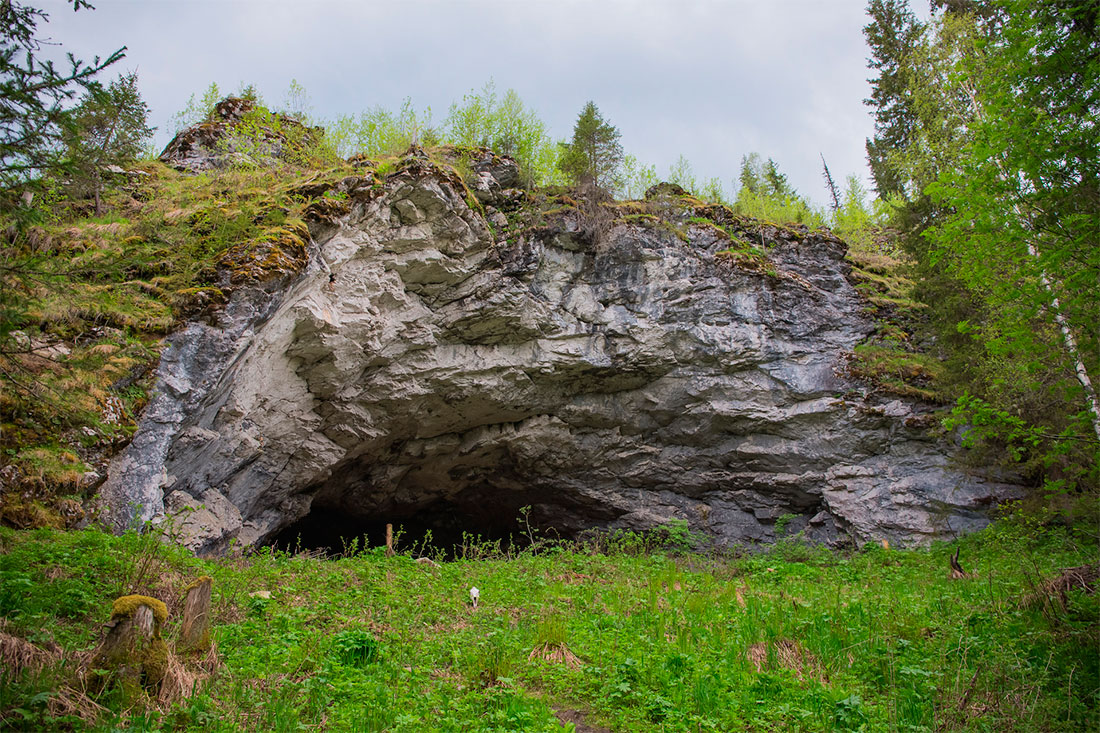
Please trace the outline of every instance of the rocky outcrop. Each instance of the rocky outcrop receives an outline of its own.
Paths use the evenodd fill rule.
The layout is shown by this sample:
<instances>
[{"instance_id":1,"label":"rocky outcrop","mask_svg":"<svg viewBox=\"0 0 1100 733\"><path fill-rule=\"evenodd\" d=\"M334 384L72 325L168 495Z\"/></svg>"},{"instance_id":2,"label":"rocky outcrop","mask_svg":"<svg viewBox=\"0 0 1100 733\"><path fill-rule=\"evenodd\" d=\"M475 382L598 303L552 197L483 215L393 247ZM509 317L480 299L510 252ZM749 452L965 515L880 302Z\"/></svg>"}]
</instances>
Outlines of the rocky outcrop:
<instances>
[{"instance_id":1,"label":"rocky outcrop","mask_svg":"<svg viewBox=\"0 0 1100 733\"><path fill-rule=\"evenodd\" d=\"M175 514L190 545L200 552L218 552L234 537L244 544L261 543L312 511L328 510L354 521L458 521L466 528L513 523L519 507L530 506L533 520L567 535L592 527L650 528L677 517L721 545L774 540L777 525L826 544L884 538L912 544L982 527L989 507L1019 490L954 463L955 444L935 432L926 407L880 397L845 373L845 357L874 328L846 275L845 245L830 233L763 225L718 208L701 209L670 190L655 190L646 203L588 205L564 197L535 215L521 213L533 195L517 189L514 162L491 155L472 161L472 192L453 171L418 153L407 157L379 186L353 176L335 184L340 206L315 208L307 264L301 274L239 287L209 322L193 322L169 338L160 366L159 385L130 447L116 459L102 492L117 524Z\"/></svg>"},{"instance_id":2,"label":"rocky outcrop","mask_svg":"<svg viewBox=\"0 0 1100 733\"><path fill-rule=\"evenodd\" d=\"M216 105L209 118L204 123L186 128L170 141L160 156L160 160L182 170L194 172L238 166L268 165L276 161L301 155L320 139L323 133L321 128L307 127L293 118L262 109L249 99L229 97Z\"/></svg>"}]
</instances>

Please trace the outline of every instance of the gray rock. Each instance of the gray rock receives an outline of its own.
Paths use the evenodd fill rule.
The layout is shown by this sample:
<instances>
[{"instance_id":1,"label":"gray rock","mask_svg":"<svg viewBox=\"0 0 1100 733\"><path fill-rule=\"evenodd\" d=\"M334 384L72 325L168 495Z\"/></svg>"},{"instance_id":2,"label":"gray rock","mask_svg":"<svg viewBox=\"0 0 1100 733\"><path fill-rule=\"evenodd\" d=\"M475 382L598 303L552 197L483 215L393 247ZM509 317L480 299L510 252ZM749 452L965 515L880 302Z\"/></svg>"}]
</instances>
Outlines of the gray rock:
<instances>
[{"instance_id":1,"label":"gray rock","mask_svg":"<svg viewBox=\"0 0 1100 733\"><path fill-rule=\"evenodd\" d=\"M272 115L277 124L269 124L259 119L243 134L237 125L256 109L252 100L230 97L218 102L209 120L183 130L171 140L159 157L160 160L181 170L195 172L241 166L269 165L285 157L287 153L307 147L322 136L323 128L305 126L293 118L278 114Z\"/></svg>"},{"instance_id":2,"label":"gray rock","mask_svg":"<svg viewBox=\"0 0 1100 733\"><path fill-rule=\"evenodd\" d=\"M114 461L102 493L117 526L205 505L187 524L186 543L201 552L221 551L232 536L244 544L264 542L312 511L331 511L349 520L398 522L416 516L475 530L490 525L514 527L518 508L531 505L533 520L567 535L594 527L646 529L678 517L719 544L772 541L780 517L788 530L828 544L886 538L897 544L920 543L981 527L991 505L1021 493L1018 485L956 466L957 445L917 427L926 406L878 398L845 374L844 358L873 328L846 276L845 246L828 232L787 238L775 227L767 235L773 274L746 269L718 252L730 246L713 228L692 226L681 216L686 242L672 228L614 223L597 236L572 211L501 245L445 173L420 162L388 177L383 192L314 230L310 266L295 280L269 290L238 288L214 325L193 323L172 336L160 364L159 385L130 446ZM491 196L515 183L492 179L483 188Z\"/></svg>"},{"instance_id":3,"label":"gray rock","mask_svg":"<svg viewBox=\"0 0 1100 733\"><path fill-rule=\"evenodd\" d=\"M242 527L241 517L237 508L218 492L208 489L199 500L182 491L173 491L164 500L168 535L201 555L215 555L224 553L229 547L230 542L238 536Z\"/></svg>"}]
</instances>

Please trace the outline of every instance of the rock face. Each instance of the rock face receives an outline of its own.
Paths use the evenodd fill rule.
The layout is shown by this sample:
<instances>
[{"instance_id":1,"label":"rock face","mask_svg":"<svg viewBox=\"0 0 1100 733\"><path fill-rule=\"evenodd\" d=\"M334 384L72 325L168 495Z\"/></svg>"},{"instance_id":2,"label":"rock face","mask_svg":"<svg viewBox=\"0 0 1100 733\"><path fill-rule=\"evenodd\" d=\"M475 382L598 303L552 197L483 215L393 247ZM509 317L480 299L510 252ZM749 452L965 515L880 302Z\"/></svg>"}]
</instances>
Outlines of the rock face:
<instances>
[{"instance_id":1,"label":"rock face","mask_svg":"<svg viewBox=\"0 0 1100 733\"><path fill-rule=\"evenodd\" d=\"M291 117L259 111L251 100L234 97L229 97L216 105L209 120L204 123L187 128L173 138L160 156L161 160L183 170L194 172L231 167L235 165L254 165L263 164L291 156L318 140L322 133L322 129L306 127ZM252 123L244 128L241 123L246 121Z\"/></svg>"},{"instance_id":2,"label":"rock face","mask_svg":"<svg viewBox=\"0 0 1100 733\"><path fill-rule=\"evenodd\" d=\"M845 356L873 330L859 296L846 278L845 245L830 234L755 225L744 231L767 250L763 259L730 232L698 217L672 192L655 191L648 207L660 215L631 216L611 207L565 206L526 228L510 227L505 213L528 194L514 189L515 165L494 155L473 162L473 195L489 208L484 215L453 172L414 154L374 188L353 177L336 184L343 205L316 212L307 267L295 277L237 289L210 323L192 322L170 338L160 366L159 387L129 448L116 459L102 493L117 523L176 515L188 543L199 552L218 552L234 537L244 544L261 543L311 512L331 511L349 521L400 521L414 516L475 531L490 525L515 527L517 509L530 505L533 520L567 535L592 527L650 528L677 517L721 545L774 540L777 523L826 544L882 538L912 544L982 527L987 508L1019 489L954 465L955 446L933 435L926 407L877 397L845 374Z\"/></svg>"}]
</instances>

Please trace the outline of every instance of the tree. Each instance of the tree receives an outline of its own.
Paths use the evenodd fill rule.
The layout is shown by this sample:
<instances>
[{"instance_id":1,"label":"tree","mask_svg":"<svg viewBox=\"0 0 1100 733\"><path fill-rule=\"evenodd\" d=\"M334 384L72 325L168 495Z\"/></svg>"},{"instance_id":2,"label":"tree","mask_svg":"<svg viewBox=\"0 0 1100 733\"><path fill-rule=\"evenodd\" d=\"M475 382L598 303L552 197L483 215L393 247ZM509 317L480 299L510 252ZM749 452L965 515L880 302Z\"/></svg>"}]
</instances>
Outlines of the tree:
<instances>
[{"instance_id":1,"label":"tree","mask_svg":"<svg viewBox=\"0 0 1100 733\"><path fill-rule=\"evenodd\" d=\"M863 101L874 108L875 137L866 141L868 159L879 197L885 200L891 195L903 192L904 185L892 156L906 149L915 124L915 114L908 93L907 71L909 58L923 28L908 6L908 0L871 0L866 8L871 20L864 28L864 34L872 53L868 66L878 72L878 76L870 80L872 91L871 97Z\"/></svg>"},{"instance_id":2,"label":"tree","mask_svg":"<svg viewBox=\"0 0 1100 733\"><path fill-rule=\"evenodd\" d=\"M759 194L763 193L763 166L759 154L754 152L747 155L742 156L740 169L739 180L741 188L746 190L752 194Z\"/></svg>"},{"instance_id":3,"label":"tree","mask_svg":"<svg viewBox=\"0 0 1100 733\"><path fill-rule=\"evenodd\" d=\"M623 156L619 130L604 120L595 104L589 100L582 110L575 125L571 143L564 147L560 169L577 184L588 184L607 189L615 187L618 183Z\"/></svg>"},{"instance_id":4,"label":"tree","mask_svg":"<svg viewBox=\"0 0 1100 733\"><path fill-rule=\"evenodd\" d=\"M93 84L95 75L124 56L125 48L116 51L102 61L96 56L89 65L68 54L68 67L60 71L53 62L37 57L43 42L35 35L38 23L48 21L48 15L39 9L10 0L0 0L0 202L8 209L23 187L27 186L47 168L56 163L55 150L67 119L65 105L79 90ZM85 0L70 0L75 11L93 7Z\"/></svg>"},{"instance_id":5,"label":"tree","mask_svg":"<svg viewBox=\"0 0 1100 733\"><path fill-rule=\"evenodd\" d=\"M1096 246L1100 229L1100 140L1095 127L1100 108L1100 37L1096 4L1041 2L1037 0L997 0L985 13L997 21L984 24L977 43L943 59L945 91L921 88L914 91L948 98L966 106L960 116L967 123L953 160L939 167L926 192L949 213L927 233L938 255L945 258L955 274L983 297L991 317L980 333L991 353L1018 361L1031 375L1052 366L1074 376L1085 411L1079 415L1100 442L1100 403L1092 380L1100 367L1100 336L1095 329L1100 311L1100 247ZM940 36L950 40L951 23L944 17Z\"/></svg>"},{"instance_id":6,"label":"tree","mask_svg":"<svg viewBox=\"0 0 1100 733\"><path fill-rule=\"evenodd\" d=\"M840 198L837 186L829 170L822 153L821 155L823 167L823 175L831 200L831 207L834 217L839 213L841 206Z\"/></svg>"},{"instance_id":7,"label":"tree","mask_svg":"<svg viewBox=\"0 0 1100 733\"><path fill-rule=\"evenodd\" d=\"M787 176L779 171L778 167L774 160L769 158L765 164L763 176L766 184L765 187L769 195L778 199L795 198L797 197L796 191L789 183Z\"/></svg>"},{"instance_id":8,"label":"tree","mask_svg":"<svg viewBox=\"0 0 1100 733\"><path fill-rule=\"evenodd\" d=\"M452 104L445 127L447 141L458 145L487 147L498 153L514 157L528 181L537 185L548 185L557 179L557 147L550 137L543 122L532 109L527 108L515 90L508 89L502 97L498 97L494 81L490 80L479 93L472 91L464 96L461 104Z\"/></svg>"},{"instance_id":9,"label":"tree","mask_svg":"<svg viewBox=\"0 0 1100 733\"><path fill-rule=\"evenodd\" d=\"M759 153L754 152L742 157L739 181L741 188L751 194L775 199L780 201L787 198L794 199L798 198L796 190L789 184L786 174L781 173L774 159L770 158L763 162Z\"/></svg>"},{"instance_id":10,"label":"tree","mask_svg":"<svg viewBox=\"0 0 1100 733\"><path fill-rule=\"evenodd\" d=\"M148 109L138 90L136 73L132 72L121 76L107 87L90 89L72 114L71 124L65 129L63 136L70 168L71 186L79 192L90 189L95 203L95 213L100 216L103 212L101 195L103 187L103 171L107 166L124 164L134 159L141 153L144 144L154 131L147 123Z\"/></svg>"},{"instance_id":11,"label":"tree","mask_svg":"<svg viewBox=\"0 0 1100 733\"><path fill-rule=\"evenodd\" d=\"M900 203L895 219L920 276L917 293L926 304L960 396L952 424L969 426L970 437L994 438L997 450L1026 461L1036 475L1063 485L1100 484L1100 405L1093 380L1100 369L1100 335L1095 328L1100 310L1100 249L1095 245L1100 234L1100 141L1095 122L1100 111L1100 40L1096 2L1033 0L940 1L929 23L918 26L902 1L872 2L870 9L892 7L894 40L904 38L904 50L876 56L883 73L876 88L876 132L881 132L876 186L890 189ZM869 24L868 42L876 49L891 37L881 22Z\"/></svg>"}]
</instances>

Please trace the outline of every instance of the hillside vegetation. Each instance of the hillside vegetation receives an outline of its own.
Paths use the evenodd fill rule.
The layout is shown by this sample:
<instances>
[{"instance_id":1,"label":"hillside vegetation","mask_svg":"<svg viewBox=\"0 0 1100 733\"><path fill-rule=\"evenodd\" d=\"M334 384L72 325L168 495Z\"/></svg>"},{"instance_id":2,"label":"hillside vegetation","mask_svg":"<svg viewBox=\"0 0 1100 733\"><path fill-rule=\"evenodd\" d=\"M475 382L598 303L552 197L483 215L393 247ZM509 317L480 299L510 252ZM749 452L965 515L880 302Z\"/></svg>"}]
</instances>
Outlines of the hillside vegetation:
<instances>
[{"instance_id":1,"label":"hillside vegetation","mask_svg":"<svg viewBox=\"0 0 1100 733\"><path fill-rule=\"evenodd\" d=\"M965 540L924 551L900 551L873 544L846 554L809 548L790 537L765 554L694 554L685 527L673 524L648 536L626 533L565 544L540 542L517 554L468 535L450 562L416 562L417 546L387 558L384 548L349 547L336 559L270 550L212 561L190 557L148 535L110 536L96 532L0 531L0 649L6 669L0 689L0 720L6 729L178 730L531 731L575 730L696 731L1086 731L1100 725L1100 639L1095 571L1061 572L1097 556L1095 527L1046 526L1017 515ZM172 655L163 685L125 694L118 687L90 696L87 664L115 597L136 592L162 599L170 610L164 638L175 639L184 588L202 574L213 578L213 651L204 655ZM967 576L951 578L948 569L951 553L958 552ZM470 587L481 591L477 608L470 603Z\"/></svg>"}]
</instances>

